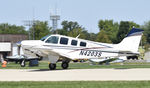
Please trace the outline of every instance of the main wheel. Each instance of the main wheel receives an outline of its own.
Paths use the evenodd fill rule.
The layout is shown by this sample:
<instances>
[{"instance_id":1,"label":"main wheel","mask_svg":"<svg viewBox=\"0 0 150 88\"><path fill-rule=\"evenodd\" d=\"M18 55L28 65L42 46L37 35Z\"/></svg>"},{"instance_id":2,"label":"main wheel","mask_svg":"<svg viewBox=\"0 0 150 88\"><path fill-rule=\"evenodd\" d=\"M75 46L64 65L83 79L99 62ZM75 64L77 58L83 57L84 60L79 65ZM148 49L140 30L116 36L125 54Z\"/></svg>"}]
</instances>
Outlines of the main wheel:
<instances>
[{"instance_id":1,"label":"main wheel","mask_svg":"<svg viewBox=\"0 0 150 88\"><path fill-rule=\"evenodd\" d=\"M24 59L20 64L21 67L25 67L26 66L25 61Z\"/></svg>"},{"instance_id":2,"label":"main wheel","mask_svg":"<svg viewBox=\"0 0 150 88\"><path fill-rule=\"evenodd\" d=\"M67 62L62 62L61 66L63 69L67 69L69 65Z\"/></svg>"},{"instance_id":3,"label":"main wheel","mask_svg":"<svg viewBox=\"0 0 150 88\"><path fill-rule=\"evenodd\" d=\"M52 63L49 64L49 69L52 70L56 69L56 64Z\"/></svg>"}]
</instances>

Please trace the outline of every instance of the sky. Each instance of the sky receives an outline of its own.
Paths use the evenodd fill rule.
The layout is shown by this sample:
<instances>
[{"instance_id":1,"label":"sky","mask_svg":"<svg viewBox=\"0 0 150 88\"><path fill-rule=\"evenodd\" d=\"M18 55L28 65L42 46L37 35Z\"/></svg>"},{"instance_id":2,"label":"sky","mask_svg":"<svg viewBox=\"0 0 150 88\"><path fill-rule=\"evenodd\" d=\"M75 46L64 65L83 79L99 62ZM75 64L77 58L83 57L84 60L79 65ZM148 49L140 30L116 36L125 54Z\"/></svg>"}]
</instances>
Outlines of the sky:
<instances>
[{"instance_id":1,"label":"sky","mask_svg":"<svg viewBox=\"0 0 150 88\"><path fill-rule=\"evenodd\" d=\"M18 25L24 25L24 21L27 20L33 20L33 18L36 20L44 21L48 21L50 26L52 26L52 22L50 20L50 14L54 14L57 12L61 19L58 22L58 28L61 28L61 22L65 20L71 21L75 21L77 22L89 32L91 32L98 33L99 31L98 25L98 21L102 19L103 20L109 20L113 19L115 21L113 22L128 21L132 21L142 25L146 22L150 20L150 0L0 0L0 23L6 23Z\"/></svg>"}]
</instances>

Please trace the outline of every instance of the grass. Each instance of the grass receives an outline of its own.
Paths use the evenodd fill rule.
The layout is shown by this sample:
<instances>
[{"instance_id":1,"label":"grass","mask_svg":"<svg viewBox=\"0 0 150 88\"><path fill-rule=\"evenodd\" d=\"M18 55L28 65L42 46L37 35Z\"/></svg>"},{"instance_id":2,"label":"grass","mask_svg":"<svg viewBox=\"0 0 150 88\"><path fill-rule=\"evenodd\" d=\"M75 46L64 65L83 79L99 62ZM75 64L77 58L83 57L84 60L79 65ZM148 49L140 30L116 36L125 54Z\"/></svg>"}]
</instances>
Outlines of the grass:
<instances>
[{"instance_id":1,"label":"grass","mask_svg":"<svg viewBox=\"0 0 150 88\"><path fill-rule=\"evenodd\" d=\"M116 63L108 65L91 65L88 63L70 63L69 65L69 69L88 69L103 68L110 68L123 69L138 68L150 68L150 63L142 62L143 63L137 62L139 63L135 63L131 62L133 63L126 62L122 65ZM49 69L48 64L48 62L42 61L43 62L39 62L39 66L37 67L30 67L28 66L24 67L20 67L20 65L18 64L14 64L16 63L10 62L9 65L8 63L6 68L4 68L0 67L0 69ZM57 68L55 69L63 69L61 67L61 63L57 63Z\"/></svg>"},{"instance_id":2,"label":"grass","mask_svg":"<svg viewBox=\"0 0 150 88\"><path fill-rule=\"evenodd\" d=\"M49 81L43 82L39 82L25 81L25 82L23 81L21 82L0 82L0 88L150 88L150 81L68 81L52 82L47 82Z\"/></svg>"}]
</instances>

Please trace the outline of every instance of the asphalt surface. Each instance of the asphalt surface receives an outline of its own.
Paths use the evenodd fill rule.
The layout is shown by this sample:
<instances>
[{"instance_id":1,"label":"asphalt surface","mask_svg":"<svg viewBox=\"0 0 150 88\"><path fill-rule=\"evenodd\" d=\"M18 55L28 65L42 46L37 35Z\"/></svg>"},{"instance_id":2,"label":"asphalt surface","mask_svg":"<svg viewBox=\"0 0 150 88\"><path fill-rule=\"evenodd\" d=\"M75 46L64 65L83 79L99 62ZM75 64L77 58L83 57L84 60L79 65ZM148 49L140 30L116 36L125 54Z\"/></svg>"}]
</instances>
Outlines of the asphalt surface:
<instances>
[{"instance_id":1,"label":"asphalt surface","mask_svg":"<svg viewBox=\"0 0 150 88\"><path fill-rule=\"evenodd\" d=\"M55 70L51 71L47 69L40 69L42 70L34 69L0 69L0 81L109 81L116 80L114 81L125 80L131 80L129 81L138 80L150 80L150 70L149 68L145 68L143 69L75 69L59 70Z\"/></svg>"}]
</instances>

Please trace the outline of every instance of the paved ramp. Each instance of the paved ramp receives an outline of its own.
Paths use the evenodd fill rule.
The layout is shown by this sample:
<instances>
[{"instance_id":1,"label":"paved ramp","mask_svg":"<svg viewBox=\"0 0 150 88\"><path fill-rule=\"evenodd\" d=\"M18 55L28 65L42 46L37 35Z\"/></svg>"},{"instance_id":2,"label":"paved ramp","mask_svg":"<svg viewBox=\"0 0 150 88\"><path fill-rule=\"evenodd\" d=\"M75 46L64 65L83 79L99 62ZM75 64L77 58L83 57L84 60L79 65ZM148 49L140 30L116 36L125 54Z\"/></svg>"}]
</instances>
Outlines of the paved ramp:
<instances>
[{"instance_id":1,"label":"paved ramp","mask_svg":"<svg viewBox=\"0 0 150 88\"><path fill-rule=\"evenodd\" d=\"M0 81L102 81L119 80L150 80L150 69L77 69L59 70L55 70L51 71L47 69L46 70L42 69L44 70L26 69L21 70L19 69L0 69Z\"/></svg>"}]
</instances>

